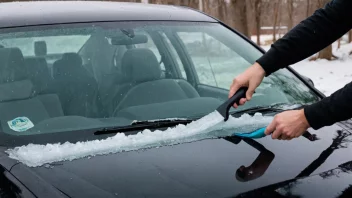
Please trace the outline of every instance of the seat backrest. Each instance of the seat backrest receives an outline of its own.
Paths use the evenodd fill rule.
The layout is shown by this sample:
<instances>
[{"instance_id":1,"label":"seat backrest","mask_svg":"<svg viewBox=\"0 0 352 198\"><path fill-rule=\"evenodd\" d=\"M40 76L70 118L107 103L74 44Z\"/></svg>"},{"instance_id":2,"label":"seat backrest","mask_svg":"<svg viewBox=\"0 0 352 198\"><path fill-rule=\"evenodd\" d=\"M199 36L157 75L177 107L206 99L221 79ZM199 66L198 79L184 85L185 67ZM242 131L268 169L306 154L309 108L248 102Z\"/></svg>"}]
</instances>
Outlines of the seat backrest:
<instances>
[{"instance_id":1,"label":"seat backrest","mask_svg":"<svg viewBox=\"0 0 352 198\"><path fill-rule=\"evenodd\" d=\"M195 89L186 81L177 79L161 79L161 69L156 57L152 51L148 49L140 49L129 49L125 54L122 60L122 72L125 78L131 81L124 87L123 87L120 95L124 95L124 96L116 107L115 112L130 106L164 102L184 99L196 97L200 97Z\"/></svg>"},{"instance_id":2,"label":"seat backrest","mask_svg":"<svg viewBox=\"0 0 352 198\"><path fill-rule=\"evenodd\" d=\"M1 72L0 73L0 84L3 84L27 79L28 75L28 71L25 67L24 58L19 48L0 48L0 64L1 62L0 68Z\"/></svg>"},{"instance_id":3,"label":"seat backrest","mask_svg":"<svg viewBox=\"0 0 352 198\"><path fill-rule=\"evenodd\" d=\"M35 124L51 117L61 116L62 114L61 105L56 94L37 97L33 89L33 85L30 79L27 68L25 64L23 56L21 52L18 48L4 48L0 50L0 118L2 129L6 131L10 130L8 122L18 117L26 117L31 120Z\"/></svg>"},{"instance_id":4,"label":"seat backrest","mask_svg":"<svg viewBox=\"0 0 352 198\"><path fill-rule=\"evenodd\" d=\"M33 57L29 58L25 58L25 61L29 76L34 85L36 92L39 94L47 90L49 86L51 83L51 78L48 66L47 67L47 62L45 58L36 57Z\"/></svg>"},{"instance_id":5,"label":"seat backrest","mask_svg":"<svg viewBox=\"0 0 352 198\"><path fill-rule=\"evenodd\" d=\"M82 60L80 56L76 53L67 53L62 56L62 59L57 61L53 64L54 78L53 88L58 94L64 110L65 115L77 115L81 116L90 117L95 115L101 112L99 100L98 84L95 80L86 70L82 65Z\"/></svg>"}]
</instances>

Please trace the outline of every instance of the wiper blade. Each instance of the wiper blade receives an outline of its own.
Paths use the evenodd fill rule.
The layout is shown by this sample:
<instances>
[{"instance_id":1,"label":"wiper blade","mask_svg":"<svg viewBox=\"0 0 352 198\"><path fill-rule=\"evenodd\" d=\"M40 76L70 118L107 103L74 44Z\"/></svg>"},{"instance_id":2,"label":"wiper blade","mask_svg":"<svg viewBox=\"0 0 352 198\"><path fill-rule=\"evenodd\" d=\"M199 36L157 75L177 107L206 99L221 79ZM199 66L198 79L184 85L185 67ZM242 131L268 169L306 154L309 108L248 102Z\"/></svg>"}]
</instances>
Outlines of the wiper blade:
<instances>
[{"instance_id":1,"label":"wiper blade","mask_svg":"<svg viewBox=\"0 0 352 198\"><path fill-rule=\"evenodd\" d=\"M154 129L168 127L172 127L181 124L188 124L195 120L187 119L166 119L162 120L155 120L137 121L133 121L131 125L115 127L104 128L100 130L95 132L94 135L100 135L116 133L128 132L139 131L146 129Z\"/></svg>"},{"instance_id":2,"label":"wiper blade","mask_svg":"<svg viewBox=\"0 0 352 198\"><path fill-rule=\"evenodd\" d=\"M95 132L94 135L101 135L117 133L124 133L128 132L141 131L145 129L156 129L160 128L173 127L178 125L181 124L185 125L190 123L200 118L189 119L175 118L168 119L154 120L137 121L133 121L130 125L115 127L110 127L104 128ZM261 112L259 113L268 112L280 112L288 109L286 108L279 108L280 105L285 105L287 104L279 103L281 104L276 104L268 106L258 106L238 111L232 112L230 112L230 115L237 115L245 113L251 114L252 113Z\"/></svg>"},{"instance_id":3,"label":"wiper blade","mask_svg":"<svg viewBox=\"0 0 352 198\"><path fill-rule=\"evenodd\" d=\"M296 105L290 105L295 107L293 108L285 108L279 107L284 105L286 105L285 106L289 104L283 103L277 103L279 104L275 104L267 106L257 106L253 107L238 111L230 112L231 115L236 115L246 113L250 113L248 114L259 112L259 113L268 112L281 112L287 110L299 109L303 106L298 104Z\"/></svg>"}]
</instances>

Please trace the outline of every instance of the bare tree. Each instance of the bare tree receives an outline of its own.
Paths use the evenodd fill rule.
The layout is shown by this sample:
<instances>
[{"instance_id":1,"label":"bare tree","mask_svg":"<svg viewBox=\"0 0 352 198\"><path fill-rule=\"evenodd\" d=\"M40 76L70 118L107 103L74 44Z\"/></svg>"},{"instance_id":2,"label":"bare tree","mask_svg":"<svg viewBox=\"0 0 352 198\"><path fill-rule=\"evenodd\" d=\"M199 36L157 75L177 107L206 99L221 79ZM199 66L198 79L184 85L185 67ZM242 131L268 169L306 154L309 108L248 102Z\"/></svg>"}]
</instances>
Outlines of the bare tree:
<instances>
[{"instance_id":1,"label":"bare tree","mask_svg":"<svg viewBox=\"0 0 352 198\"><path fill-rule=\"evenodd\" d=\"M281 0L275 0L274 4L274 8L273 15L274 16L273 23L273 42L277 41L276 40L276 31L277 33L276 29L280 11L281 4Z\"/></svg>"},{"instance_id":2,"label":"bare tree","mask_svg":"<svg viewBox=\"0 0 352 198\"><path fill-rule=\"evenodd\" d=\"M311 4L310 0L307 0L307 5L306 14L306 18L310 16L310 4Z\"/></svg>"},{"instance_id":3,"label":"bare tree","mask_svg":"<svg viewBox=\"0 0 352 198\"><path fill-rule=\"evenodd\" d=\"M220 20L225 21L226 11L226 2L223 0L217 0L217 10L218 16Z\"/></svg>"},{"instance_id":4,"label":"bare tree","mask_svg":"<svg viewBox=\"0 0 352 198\"><path fill-rule=\"evenodd\" d=\"M291 30L293 27L293 22L294 10L294 6L293 4L294 0L287 0L287 9L288 19L287 17L288 21L287 24L288 30Z\"/></svg>"},{"instance_id":5,"label":"bare tree","mask_svg":"<svg viewBox=\"0 0 352 198\"><path fill-rule=\"evenodd\" d=\"M260 45L261 45L260 40L261 30L260 32L261 28L261 22L262 6L262 0L255 0L254 3L254 9L255 21L255 25L257 37L257 44Z\"/></svg>"},{"instance_id":6,"label":"bare tree","mask_svg":"<svg viewBox=\"0 0 352 198\"><path fill-rule=\"evenodd\" d=\"M337 58L337 57L333 55L332 50L332 45L330 45L320 51L317 58L319 59L323 59L332 60L336 58ZM318 8L321 8L322 7L330 1L331 0L317 0Z\"/></svg>"},{"instance_id":7,"label":"bare tree","mask_svg":"<svg viewBox=\"0 0 352 198\"><path fill-rule=\"evenodd\" d=\"M249 38L250 38L250 34L248 26L247 9L247 1L241 0L231 0L230 2L230 6L233 8L234 12L235 25L234 25L237 30Z\"/></svg>"}]
</instances>

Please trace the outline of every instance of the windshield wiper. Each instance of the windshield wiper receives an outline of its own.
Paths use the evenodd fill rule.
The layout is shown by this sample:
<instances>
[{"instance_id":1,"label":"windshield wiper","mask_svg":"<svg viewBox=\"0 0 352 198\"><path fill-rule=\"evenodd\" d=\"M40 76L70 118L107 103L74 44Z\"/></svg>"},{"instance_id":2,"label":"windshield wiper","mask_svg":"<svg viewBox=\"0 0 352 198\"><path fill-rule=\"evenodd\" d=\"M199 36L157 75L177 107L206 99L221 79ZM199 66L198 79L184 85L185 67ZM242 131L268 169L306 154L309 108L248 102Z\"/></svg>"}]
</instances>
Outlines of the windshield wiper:
<instances>
[{"instance_id":1,"label":"windshield wiper","mask_svg":"<svg viewBox=\"0 0 352 198\"><path fill-rule=\"evenodd\" d=\"M128 132L141 131L145 129L156 129L160 128L173 127L178 125L181 124L185 125L190 123L202 117L196 117L192 119L174 118L165 119L157 120L133 121L130 125L114 127L107 127L95 132L94 135L102 135L116 133L123 133ZM283 103L279 103L281 104L276 104L268 106L258 106L238 111L232 112L230 112L230 115L237 116L235 115L240 115L245 113L252 114L256 113L275 112L281 112L285 110L291 109L295 109L293 108L280 108L281 105L287 105Z\"/></svg>"},{"instance_id":2,"label":"windshield wiper","mask_svg":"<svg viewBox=\"0 0 352 198\"><path fill-rule=\"evenodd\" d=\"M162 120L154 120L138 121L134 121L131 125L115 127L104 128L100 130L95 132L94 135L101 135L115 133L125 132L138 131L146 129L154 129L168 127L172 127L181 124L186 125L195 120L189 119L164 119Z\"/></svg>"},{"instance_id":3,"label":"windshield wiper","mask_svg":"<svg viewBox=\"0 0 352 198\"><path fill-rule=\"evenodd\" d=\"M243 113L253 114L259 112L257 113L274 112L281 112L287 110L291 110L298 109L302 107L302 105L298 104L294 105L290 105L294 107L289 108L287 107L285 108L279 107L284 105L286 106L289 104L285 103L277 103L279 104L275 104L267 106L257 106L249 108L243 110L230 112L230 115L234 115L232 116L238 115L245 114Z\"/></svg>"}]
</instances>

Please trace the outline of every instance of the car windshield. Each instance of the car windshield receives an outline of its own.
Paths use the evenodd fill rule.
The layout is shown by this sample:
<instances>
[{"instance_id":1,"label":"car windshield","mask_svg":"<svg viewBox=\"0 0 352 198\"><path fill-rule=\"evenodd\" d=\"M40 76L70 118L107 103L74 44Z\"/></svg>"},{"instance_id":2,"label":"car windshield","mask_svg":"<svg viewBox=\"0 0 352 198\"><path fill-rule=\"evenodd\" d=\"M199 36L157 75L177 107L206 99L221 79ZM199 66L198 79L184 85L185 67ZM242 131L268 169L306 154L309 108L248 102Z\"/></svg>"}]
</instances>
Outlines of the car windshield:
<instances>
[{"instance_id":1,"label":"car windshield","mask_svg":"<svg viewBox=\"0 0 352 198\"><path fill-rule=\"evenodd\" d=\"M76 137L85 140L74 131L94 130L106 127L129 125L135 120L144 120L174 118L195 118L203 116L213 111L228 98L228 91L233 79L256 61L262 54L258 49L234 32L218 23L202 22L139 22L115 22L51 25L0 29L0 114L1 126L0 141L14 142L22 138L34 139L39 136L44 142L50 137L55 137L60 134L67 134L67 140ZM305 104L318 101L319 97L287 69L283 69L264 79L258 88L251 101L237 110L241 110L256 106L266 106L279 103L292 104Z\"/></svg>"}]
</instances>

